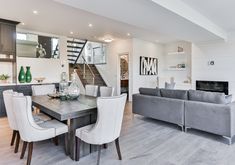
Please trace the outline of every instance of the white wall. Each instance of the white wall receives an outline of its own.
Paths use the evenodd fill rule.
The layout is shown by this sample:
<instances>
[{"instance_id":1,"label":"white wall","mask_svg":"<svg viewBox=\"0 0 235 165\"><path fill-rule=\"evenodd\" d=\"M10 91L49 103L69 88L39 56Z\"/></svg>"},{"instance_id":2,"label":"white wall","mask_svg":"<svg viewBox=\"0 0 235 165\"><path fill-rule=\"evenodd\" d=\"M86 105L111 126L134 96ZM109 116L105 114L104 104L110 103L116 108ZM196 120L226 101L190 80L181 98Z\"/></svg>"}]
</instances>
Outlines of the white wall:
<instances>
[{"instance_id":1,"label":"white wall","mask_svg":"<svg viewBox=\"0 0 235 165\"><path fill-rule=\"evenodd\" d=\"M195 44L192 45L192 79L194 89L195 87L195 81L198 80L203 80L222 81L229 81L229 93L234 95L235 97L235 75L234 77L235 69L235 41L232 39L227 42L219 43ZM208 62L212 60L216 61L214 66L208 65Z\"/></svg>"},{"instance_id":2,"label":"white wall","mask_svg":"<svg viewBox=\"0 0 235 165\"><path fill-rule=\"evenodd\" d=\"M119 82L117 78L118 68L118 59L120 54L125 53L129 53L130 56L132 53L132 40L116 40L118 41L113 41L113 42L108 44L107 47L107 56L106 58L107 64L103 65L96 65L97 68L100 73L107 84L109 86L115 87L116 91L115 92L119 91L120 90L120 86L118 82ZM130 71L129 72L130 74Z\"/></svg>"},{"instance_id":3,"label":"white wall","mask_svg":"<svg viewBox=\"0 0 235 165\"><path fill-rule=\"evenodd\" d=\"M129 60L132 61L132 68L133 72L132 75L132 80L133 86L132 93L139 93L139 88L142 87L156 88L157 84L157 76L147 75L140 75L139 71L140 63L140 56L144 56L149 57L158 58L158 73L160 77L162 73L163 63L163 45L145 41L138 39L133 39L133 49L132 58Z\"/></svg>"},{"instance_id":4,"label":"white wall","mask_svg":"<svg viewBox=\"0 0 235 165\"><path fill-rule=\"evenodd\" d=\"M189 85L183 82L190 79L187 77L191 77L191 43L183 41L178 41L180 42L176 42L165 44L164 47L164 53L163 62L164 64L162 74L160 78L159 76L160 83L160 87L164 87L165 86L165 82L170 82L170 78L173 77L176 83L176 89L186 89L191 87L190 83ZM169 70L168 68L171 66L175 66L178 64L182 64L185 63L186 65L186 70ZM178 46L182 47L184 50L184 54L169 54L169 53L178 51Z\"/></svg>"},{"instance_id":5,"label":"white wall","mask_svg":"<svg viewBox=\"0 0 235 165\"><path fill-rule=\"evenodd\" d=\"M12 80L13 76L12 78L13 74L12 72L13 70L12 71L13 64L10 62L0 62L0 76L2 74L6 74L10 76L9 80L7 81L10 83L12 83L13 78Z\"/></svg>"},{"instance_id":6,"label":"white wall","mask_svg":"<svg viewBox=\"0 0 235 165\"><path fill-rule=\"evenodd\" d=\"M140 65L139 60L140 60L140 56L153 57L158 58L159 60L159 74L161 73L162 67L162 63L163 47L161 44L157 44L145 41L138 39L134 39L130 40L121 40L115 41L107 45L107 64L105 65L97 65L97 67L99 71L108 84L109 86L113 86L118 90L116 91L120 91L120 81L117 79L120 78L117 74L120 72L118 71L119 65L119 55L125 53L123 54L128 53L129 55L129 99L131 102L132 98L132 94L140 92L139 91L139 87L151 87L155 88L157 85L157 76L144 76L139 74L139 69Z\"/></svg>"}]
</instances>

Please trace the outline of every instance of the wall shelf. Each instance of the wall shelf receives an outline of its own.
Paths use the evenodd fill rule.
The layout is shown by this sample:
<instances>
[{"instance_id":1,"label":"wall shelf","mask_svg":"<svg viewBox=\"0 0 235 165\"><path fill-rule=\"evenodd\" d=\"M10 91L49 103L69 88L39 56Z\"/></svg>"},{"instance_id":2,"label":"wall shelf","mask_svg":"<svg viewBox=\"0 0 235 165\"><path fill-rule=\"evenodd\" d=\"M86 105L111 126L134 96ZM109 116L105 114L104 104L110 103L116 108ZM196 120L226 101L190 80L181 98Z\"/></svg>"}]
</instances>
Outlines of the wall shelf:
<instances>
[{"instance_id":1,"label":"wall shelf","mask_svg":"<svg viewBox=\"0 0 235 165\"><path fill-rule=\"evenodd\" d=\"M186 53L184 52L169 52L166 54L171 55L184 55Z\"/></svg>"},{"instance_id":2,"label":"wall shelf","mask_svg":"<svg viewBox=\"0 0 235 165\"><path fill-rule=\"evenodd\" d=\"M168 71L186 71L186 68L167 68Z\"/></svg>"}]
</instances>

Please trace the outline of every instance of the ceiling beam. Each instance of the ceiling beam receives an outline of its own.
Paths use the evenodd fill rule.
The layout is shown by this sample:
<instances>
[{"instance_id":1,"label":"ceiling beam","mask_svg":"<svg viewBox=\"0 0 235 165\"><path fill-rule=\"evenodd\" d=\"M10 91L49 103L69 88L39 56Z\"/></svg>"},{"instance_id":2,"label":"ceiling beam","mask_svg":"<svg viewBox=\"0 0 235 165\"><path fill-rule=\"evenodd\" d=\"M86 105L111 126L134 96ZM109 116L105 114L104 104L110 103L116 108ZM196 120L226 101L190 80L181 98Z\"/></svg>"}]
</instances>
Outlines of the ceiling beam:
<instances>
[{"instance_id":1,"label":"ceiling beam","mask_svg":"<svg viewBox=\"0 0 235 165\"><path fill-rule=\"evenodd\" d=\"M217 25L210 20L194 9L180 0L151 0L155 3L180 16L197 25L201 27L215 35L226 41L228 40L227 32Z\"/></svg>"}]
</instances>

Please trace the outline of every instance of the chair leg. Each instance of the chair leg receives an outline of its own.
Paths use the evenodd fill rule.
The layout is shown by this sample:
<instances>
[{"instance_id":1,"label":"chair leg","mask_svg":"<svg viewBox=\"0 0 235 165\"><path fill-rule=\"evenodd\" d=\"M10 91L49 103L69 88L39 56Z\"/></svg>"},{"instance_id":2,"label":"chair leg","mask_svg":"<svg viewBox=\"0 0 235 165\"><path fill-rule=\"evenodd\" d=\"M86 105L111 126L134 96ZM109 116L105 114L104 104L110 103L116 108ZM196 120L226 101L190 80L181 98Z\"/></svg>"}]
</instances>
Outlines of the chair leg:
<instances>
[{"instance_id":1,"label":"chair leg","mask_svg":"<svg viewBox=\"0 0 235 165\"><path fill-rule=\"evenodd\" d=\"M100 161L101 149L102 145L99 145L98 148L98 152L97 165L99 165Z\"/></svg>"},{"instance_id":2,"label":"chair leg","mask_svg":"<svg viewBox=\"0 0 235 165\"><path fill-rule=\"evenodd\" d=\"M81 139L77 137L76 138L76 150L75 155L76 153L75 160L78 161L80 160L80 151Z\"/></svg>"},{"instance_id":3,"label":"chair leg","mask_svg":"<svg viewBox=\"0 0 235 165\"><path fill-rule=\"evenodd\" d=\"M103 144L103 146L106 150L108 148L108 144L106 143L107 144Z\"/></svg>"},{"instance_id":4,"label":"chair leg","mask_svg":"<svg viewBox=\"0 0 235 165\"><path fill-rule=\"evenodd\" d=\"M24 157L27 146L28 143L24 141L23 144L22 150L20 158L21 159L25 158Z\"/></svg>"},{"instance_id":5,"label":"chair leg","mask_svg":"<svg viewBox=\"0 0 235 165\"><path fill-rule=\"evenodd\" d=\"M58 136L57 136L53 138L54 143L57 147L59 143L58 142Z\"/></svg>"},{"instance_id":6,"label":"chair leg","mask_svg":"<svg viewBox=\"0 0 235 165\"><path fill-rule=\"evenodd\" d=\"M14 153L17 153L18 151L20 139L20 135L18 131L17 130L16 137L16 143Z\"/></svg>"},{"instance_id":7,"label":"chair leg","mask_svg":"<svg viewBox=\"0 0 235 165\"><path fill-rule=\"evenodd\" d=\"M28 146L28 152L27 165L30 165L31 163L32 156L33 148L33 142L30 142Z\"/></svg>"},{"instance_id":8,"label":"chair leg","mask_svg":"<svg viewBox=\"0 0 235 165\"><path fill-rule=\"evenodd\" d=\"M13 146L14 144L17 132L16 130L13 130L12 137L10 145Z\"/></svg>"},{"instance_id":9,"label":"chair leg","mask_svg":"<svg viewBox=\"0 0 235 165\"><path fill-rule=\"evenodd\" d=\"M120 161L121 159L122 161L122 158L119 144L119 139L118 137L115 141L115 143L118 155Z\"/></svg>"}]
</instances>

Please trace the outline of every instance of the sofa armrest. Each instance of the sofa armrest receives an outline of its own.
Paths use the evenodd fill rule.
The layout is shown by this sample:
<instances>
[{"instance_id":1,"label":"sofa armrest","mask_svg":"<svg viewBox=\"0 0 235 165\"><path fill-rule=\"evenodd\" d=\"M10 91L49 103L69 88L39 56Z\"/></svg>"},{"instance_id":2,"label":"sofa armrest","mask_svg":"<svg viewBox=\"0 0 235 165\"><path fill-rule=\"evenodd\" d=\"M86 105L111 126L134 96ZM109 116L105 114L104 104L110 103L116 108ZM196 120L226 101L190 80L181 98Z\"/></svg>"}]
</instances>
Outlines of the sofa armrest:
<instances>
[{"instance_id":1,"label":"sofa armrest","mask_svg":"<svg viewBox=\"0 0 235 165\"><path fill-rule=\"evenodd\" d=\"M232 122L235 122L234 117L232 110L231 110L234 105L229 105L217 104L201 102L193 101L185 101L185 126L191 128L197 129L216 134L228 137L232 137L234 135L233 133Z\"/></svg>"},{"instance_id":2,"label":"sofa armrest","mask_svg":"<svg viewBox=\"0 0 235 165\"><path fill-rule=\"evenodd\" d=\"M231 115L231 133L233 137L235 134L235 102L233 102L229 104L231 112L230 111Z\"/></svg>"}]
</instances>

